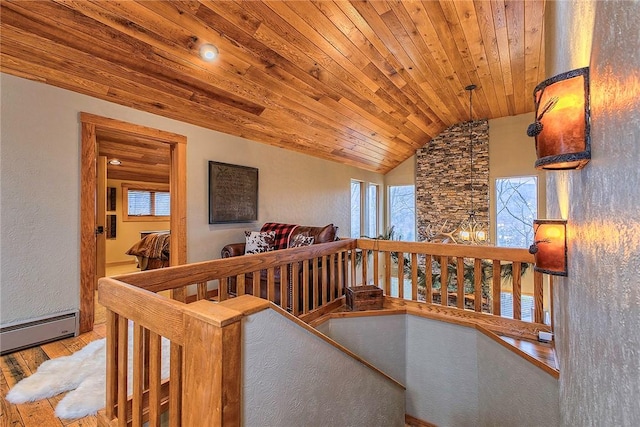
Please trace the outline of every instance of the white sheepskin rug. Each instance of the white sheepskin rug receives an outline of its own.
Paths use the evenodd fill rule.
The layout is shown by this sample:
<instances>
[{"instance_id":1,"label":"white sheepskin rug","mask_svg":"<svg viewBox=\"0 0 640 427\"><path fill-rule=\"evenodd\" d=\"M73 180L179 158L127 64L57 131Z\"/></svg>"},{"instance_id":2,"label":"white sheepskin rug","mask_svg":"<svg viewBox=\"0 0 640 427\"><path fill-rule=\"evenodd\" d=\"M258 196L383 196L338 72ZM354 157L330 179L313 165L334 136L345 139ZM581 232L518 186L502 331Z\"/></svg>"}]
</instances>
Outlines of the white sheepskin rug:
<instances>
[{"instance_id":1,"label":"white sheepskin rug","mask_svg":"<svg viewBox=\"0 0 640 427\"><path fill-rule=\"evenodd\" d=\"M70 355L49 360L42 363L34 374L18 382L9 392L6 397L7 401L14 404L29 402L51 397L64 392L70 391L56 406L55 413L57 417L65 419L78 418L95 414L101 409L105 407L106 383L106 339L101 339L90 343L80 350ZM169 378L169 340L162 338L162 379ZM131 394L132 386L131 382L132 362L132 332L130 327L129 334L129 375L128 394Z\"/></svg>"}]
</instances>

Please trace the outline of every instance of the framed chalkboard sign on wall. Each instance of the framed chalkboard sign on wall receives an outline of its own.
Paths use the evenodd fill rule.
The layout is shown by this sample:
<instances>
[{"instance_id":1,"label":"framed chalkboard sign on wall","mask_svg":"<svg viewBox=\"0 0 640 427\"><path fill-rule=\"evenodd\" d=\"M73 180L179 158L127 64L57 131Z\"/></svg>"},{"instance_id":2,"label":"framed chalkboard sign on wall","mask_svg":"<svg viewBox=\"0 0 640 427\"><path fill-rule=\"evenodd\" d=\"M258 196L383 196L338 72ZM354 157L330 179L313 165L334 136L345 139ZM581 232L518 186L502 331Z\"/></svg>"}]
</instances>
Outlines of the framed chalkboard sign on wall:
<instances>
[{"instance_id":1,"label":"framed chalkboard sign on wall","mask_svg":"<svg viewBox=\"0 0 640 427\"><path fill-rule=\"evenodd\" d=\"M209 224L240 222L247 222L258 221L258 169L249 167L209 161Z\"/></svg>"}]
</instances>

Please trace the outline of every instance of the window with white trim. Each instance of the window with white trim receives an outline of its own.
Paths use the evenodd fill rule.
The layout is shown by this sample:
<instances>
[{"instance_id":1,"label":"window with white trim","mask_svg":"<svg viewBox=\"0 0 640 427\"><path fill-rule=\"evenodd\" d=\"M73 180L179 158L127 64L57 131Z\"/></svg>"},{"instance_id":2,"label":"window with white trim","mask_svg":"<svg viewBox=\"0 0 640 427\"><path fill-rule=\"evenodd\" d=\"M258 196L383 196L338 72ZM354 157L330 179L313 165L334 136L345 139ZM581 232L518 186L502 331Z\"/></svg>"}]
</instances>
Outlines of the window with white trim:
<instances>
[{"instance_id":1,"label":"window with white trim","mask_svg":"<svg viewBox=\"0 0 640 427\"><path fill-rule=\"evenodd\" d=\"M367 222L366 226L367 230L367 236L372 237L376 237L379 235L378 226L378 204L379 186L376 184L369 183L367 187Z\"/></svg>"},{"instance_id":2,"label":"window with white trim","mask_svg":"<svg viewBox=\"0 0 640 427\"><path fill-rule=\"evenodd\" d=\"M353 238L357 238L361 237L362 233L362 203L363 193L362 188L364 184L363 182L355 180L351 180L351 225L350 236Z\"/></svg>"},{"instance_id":3,"label":"window with white trim","mask_svg":"<svg viewBox=\"0 0 640 427\"><path fill-rule=\"evenodd\" d=\"M378 225L379 211L379 184L367 183L357 180L351 180L351 228L350 237L357 238L364 236L374 238L379 235Z\"/></svg>"},{"instance_id":4,"label":"window with white trim","mask_svg":"<svg viewBox=\"0 0 640 427\"><path fill-rule=\"evenodd\" d=\"M394 235L399 239L405 241L416 241L415 190L415 185L403 185L401 186L388 186L389 198L389 227L394 226Z\"/></svg>"}]
</instances>

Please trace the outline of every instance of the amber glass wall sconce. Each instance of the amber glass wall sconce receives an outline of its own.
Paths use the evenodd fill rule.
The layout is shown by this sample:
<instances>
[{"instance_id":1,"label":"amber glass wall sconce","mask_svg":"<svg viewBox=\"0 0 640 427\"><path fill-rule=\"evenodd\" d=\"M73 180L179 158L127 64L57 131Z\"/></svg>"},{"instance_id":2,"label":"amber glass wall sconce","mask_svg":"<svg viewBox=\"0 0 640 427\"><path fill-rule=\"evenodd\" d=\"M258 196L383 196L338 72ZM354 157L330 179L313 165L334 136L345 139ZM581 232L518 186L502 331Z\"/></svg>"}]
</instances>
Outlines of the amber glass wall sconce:
<instances>
[{"instance_id":1,"label":"amber glass wall sconce","mask_svg":"<svg viewBox=\"0 0 640 427\"><path fill-rule=\"evenodd\" d=\"M585 67L560 74L544 81L537 86L534 91L535 113L536 121L527 128L527 135L535 138L537 157L535 164L536 169L556 170L581 169L588 163L591 157L590 124L589 67Z\"/></svg>"},{"instance_id":2,"label":"amber glass wall sconce","mask_svg":"<svg viewBox=\"0 0 640 427\"><path fill-rule=\"evenodd\" d=\"M533 221L534 229L534 244L530 246L529 252L535 256L535 263L534 270L544 273L561 276L567 276L567 257L566 220L554 220L538 219Z\"/></svg>"}]
</instances>

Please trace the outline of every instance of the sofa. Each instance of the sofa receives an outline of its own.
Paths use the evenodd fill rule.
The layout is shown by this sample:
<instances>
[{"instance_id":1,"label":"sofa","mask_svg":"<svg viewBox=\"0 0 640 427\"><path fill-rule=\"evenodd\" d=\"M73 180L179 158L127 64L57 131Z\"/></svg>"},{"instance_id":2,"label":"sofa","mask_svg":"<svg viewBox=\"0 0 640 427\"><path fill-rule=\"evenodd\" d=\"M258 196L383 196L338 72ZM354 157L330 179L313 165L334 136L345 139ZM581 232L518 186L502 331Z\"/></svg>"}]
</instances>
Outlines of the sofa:
<instances>
[{"instance_id":1,"label":"sofa","mask_svg":"<svg viewBox=\"0 0 640 427\"><path fill-rule=\"evenodd\" d=\"M227 258L290 248L330 242L337 240L338 227L330 224L321 227L269 222L264 224L258 232L245 231L245 242L228 244L222 248L221 253L222 258ZM280 300L281 291L280 269L275 269L275 289L274 302L286 308L291 309L292 293L290 280L288 284L287 293L289 300L283 305ZM267 299L267 270L262 270L260 274L260 288L259 297ZM253 273L248 273L245 277L245 294L253 294ZM235 278L230 278L228 286L228 293L233 296L237 295L236 282ZM320 292L313 289L313 283L308 283L310 298L320 298ZM299 272L299 286L303 287L302 271ZM299 295L302 296L302 288L299 288ZM319 286L323 285L319 278ZM319 277L324 276L319 273Z\"/></svg>"}]
</instances>

